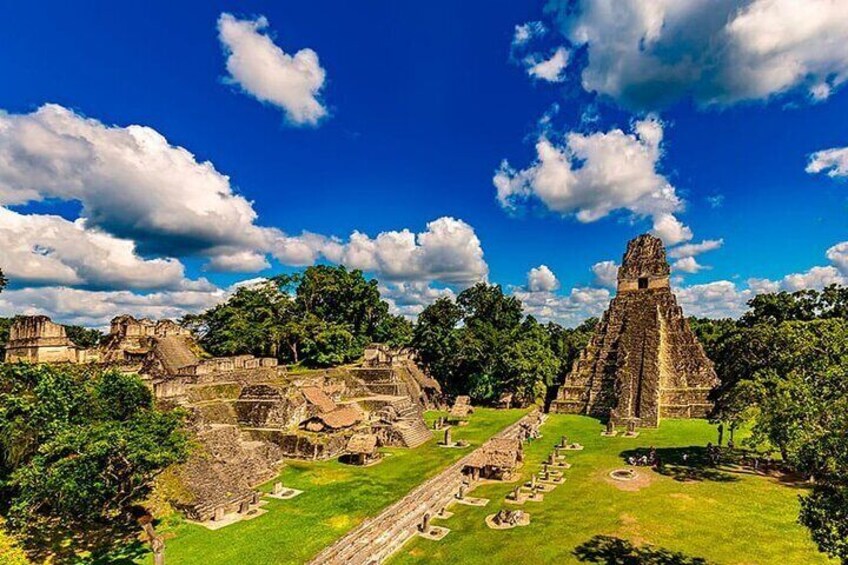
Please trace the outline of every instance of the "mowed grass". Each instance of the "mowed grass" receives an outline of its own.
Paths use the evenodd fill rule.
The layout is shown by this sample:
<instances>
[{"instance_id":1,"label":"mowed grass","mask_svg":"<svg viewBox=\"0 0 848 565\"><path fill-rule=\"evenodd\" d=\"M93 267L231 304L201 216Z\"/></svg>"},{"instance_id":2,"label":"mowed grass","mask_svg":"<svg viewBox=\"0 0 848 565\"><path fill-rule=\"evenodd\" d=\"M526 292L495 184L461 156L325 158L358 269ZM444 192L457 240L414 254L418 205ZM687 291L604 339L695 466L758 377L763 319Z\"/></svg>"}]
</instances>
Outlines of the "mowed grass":
<instances>
[{"instance_id":1,"label":"mowed grass","mask_svg":"<svg viewBox=\"0 0 848 565\"><path fill-rule=\"evenodd\" d=\"M305 491L296 498L285 501L271 499L266 508L269 512L251 520L240 522L215 531L184 522L163 531L167 535L166 556L168 562L182 565L283 564L303 563L367 518L401 498L416 486L468 453L487 439L525 414L524 410L499 411L490 409L478 409L470 418L469 425L452 429L453 438L468 440L473 447L465 449L447 449L438 447L437 442L442 437L439 432L427 443L415 449L390 448L383 451L388 455L380 464L364 468L354 467L334 461L319 462L289 461L277 479L286 486ZM427 417L428 424L445 413L428 412ZM274 480L261 487L265 491L271 491ZM141 562L152 563L152 557L148 554Z\"/></svg>"},{"instance_id":2,"label":"mowed grass","mask_svg":"<svg viewBox=\"0 0 848 565\"><path fill-rule=\"evenodd\" d=\"M530 502L518 507L504 503L504 498L516 484L484 484L474 490L472 495L492 499L483 509L453 504L454 516L446 520L435 520L433 524L446 526L452 530L440 543L415 537L390 561L391 565L429 563L508 565L547 563L580 563L573 550L598 534L618 537L639 545L646 543L720 564L800 564L833 563L817 551L804 528L796 522L802 488L788 486L772 478L740 473L718 473L702 480L679 481L646 468L637 469L648 480L637 490L624 490L607 479L609 471L625 466L621 453L639 447L703 446L716 438L715 428L703 420L666 420L658 430L643 430L636 439L601 437L602 425L597 421L583 416L551 415L542 429L543 437L527 446L522 480L529 479L562 435L585 446L585 451L565 452L573 467L565 471L566 480L539 503ZM531 525L504 531L491 530L483 523L486 516L503 508L521 508L531 514Z\"/></svg>"}]
</instances>

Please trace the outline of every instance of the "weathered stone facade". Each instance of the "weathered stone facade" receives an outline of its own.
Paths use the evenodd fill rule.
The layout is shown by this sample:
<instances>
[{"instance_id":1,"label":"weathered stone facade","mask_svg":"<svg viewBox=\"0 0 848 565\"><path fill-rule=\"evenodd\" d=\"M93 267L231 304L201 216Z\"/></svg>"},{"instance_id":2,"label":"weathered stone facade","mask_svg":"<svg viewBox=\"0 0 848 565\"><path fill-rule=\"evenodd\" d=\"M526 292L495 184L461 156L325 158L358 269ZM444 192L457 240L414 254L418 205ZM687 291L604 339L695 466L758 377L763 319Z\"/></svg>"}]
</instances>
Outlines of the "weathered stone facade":
<instances>
[{"instance_id":1,"label":"weathered stone facade","mask_svg":"<svg viewBox=\"0 0 848 565\"><path fill-rule=\"evenodd\" d=\"M46 316L21 316L16 318L11 327L5 353L5 362L58 363L84 363L97 361L99 357L98 351L79 348L68 338L64 327L54 323Z\"/></svg>"},{"instance_id":2,"label":"weathered stone facade","mask_svg":"<svg viewBox=\"0 0 848 565\"><path fill-rule=\"evenodd\" d=\"M592 338L575 363L551 406L552 412L581 413L612 419L614 423L621 424L633 421L636 425L655 427L665 417L689 418L706 416L712 406L708 398L709 392L718 383L714 368L690 327L669 286L670 269L662 242L654 236L644 234L629 242L618 276L617 294L604 314Z\"/></svg>"}]
</instances>

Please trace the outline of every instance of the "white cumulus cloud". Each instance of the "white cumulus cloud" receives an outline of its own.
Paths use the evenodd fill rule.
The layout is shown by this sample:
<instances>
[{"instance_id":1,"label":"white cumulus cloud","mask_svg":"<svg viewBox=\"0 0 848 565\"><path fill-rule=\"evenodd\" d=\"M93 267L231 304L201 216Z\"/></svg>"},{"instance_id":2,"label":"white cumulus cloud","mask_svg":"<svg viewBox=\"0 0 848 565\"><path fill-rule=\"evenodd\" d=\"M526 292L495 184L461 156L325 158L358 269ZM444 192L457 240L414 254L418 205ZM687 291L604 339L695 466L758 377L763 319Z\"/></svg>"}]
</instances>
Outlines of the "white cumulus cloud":
<instances>
[{"instance_id":1,"label":"white cumulus cloud","mask_svg":"<svg viewBox=\"0 0 848 565\"><path fill-rule=\"evenodd\" d=\"M833 178L843 177L848 177L848 147L842 147L840 148L832 148L815 152L810 157L805 170L809 173L814 174L825 172L829 176Z\"/></svg>"},{"instance_id":2,"label":"white cumulus cloud","mask_svg":"<svg viewBox=\"0 0 848 565\"><path fill-rule=\"evenodd\" d=\"M425 282L413 282L409 283L401 282L399 283L388 283L380 286L381 297L388 302L391 313L402 315L408 318L413 319L424 310L424 308L442 297L455 298L455 292L449 288L436 288Z\"/></svg>"},{"instance_id":3,"label":"white cumulus cloud","mask_svg":"<svg viewBox=\"0 0 848 565\"><path fill-rule=\"evenodd\" d=\"M594 264L591 269L595 277L595 283L604 287L613 289L617 287L617 278L619 267L620 266L611 260L606 260Z\"/></svg>"},{"instance_id":4,"label":"white cumulus cloud","mask_svg":"<svg viewBox=\"0 0 848 565\"><path fill-rule=\"evenodd\" d=\"M600 316L609 304L610 298L610 290L590 287L572 288L568 294L563 295L552 292L529 292L517 291L512 294L522 301L525 313L533 316L542 322L553 321L568 327L576 326L587 318Z\"/></svg>"},{"instance_id":5,"label":"white cumulus cloud","mask_svg":"<svg viewBox=\"0 0 848 565\"><path fill-rule=\"evenodd\" d=\"M742 289L736 286L733 282L724 280L674 289L678 301L686 316L692 316L714 318L739 318L747 309L747 302L756 294L750 289Z\"/></svg>"},{"instance_id":6,"label":"white cumulus cloud","mask_svg":"<svg viewBox=\"0 0 848 565\"><path fill-rule=\"evenodd\" d=\"M693 257L701 254L710 251L720 248L724 243L723 239L719 239L715 240L704 240L699 243L691 243L677 246L669 250L668 255L672 258L678 259L688 257Z\"/></svg>"},{"instance_id":7,"label":"white cumulus cloud","mask_svg":"<svg viewBox=\"0 0 848 565\"><path fill-rule=\"evenodd\" d=\"M292 55L286 53L264 32L269 26L268 20L261 16L255 19L238 19L229 13L222 13L218 20L219 38L227 58L226 67L230 75L228 79L258 100L278 107L284 111L288 122L295 125L315 125L329 113L319 97L325 82L326 73L320 64L317 52L304 47Z\"/></svg>"},{"instance_id":8,"label":"white cumulus cloud","mask_svg":"<svg viewBox=\"0 0 848 565\"><path fill-rule=\"evenodd\" d=\"M541 37L547 33L547 29L541 21L532 21L519 25L515 26L512 42L512 47L515 48L523 45L535 38Z\"/></svg>"},{"instance_id":9,"label":"white cumulus cloud","mask_svg":"<svg viewBox=\"0 0 848 565\"><path fill-rule=\"evenodd\" d=\"M128 291L95 291L56 286L48 287L15 289L4 291L0 296L0 316L10 316L19 314L32 315L40 314L50 316L55 322L95 327L105 327L116 314L127 313L138 317L163 318L177 318L189 313L199 312L224 300L227 295L226 291L214 287L206 290L162 291L144 294Z\"/></svg>"},{"instance_id":10,"label":"white cumulus cloud","mask_svg":"<svg viewBox=\"0 0 848 565\"><path fill-rule=\"evenodd\" d=\"M81 202L85 226L136 242L141 253L174 256L194 255L221 257L264 248L278 231L255 226L257 215L249 201L234 191L227 176L218 172L210 161L200 162L185 148L171 145L164 136L152 128L136 125L125 127L106 125L94 119L86 118L60 105L48 104L29 114L16 115L0 112L0 204L15 204L52 199Z\"/></svg>"},{"instance_id":11,"label":"white cumulus cloud","mask_svg":"<svg viewBox=\"0 0 848 565\"><path fill-rule=\"evenodd\" d=\"M562 74L568 64L569 58L569 51L564 47L559 47L547 58L542 58L537 54L527 56L524 60L527 72L531 77L550 82L561 82L564 78Z\"/></svg>"},{"instance_id":12,"label":"white cumulus cloud","mask_svg":"<svg viewBox=\"0 0 848 565\"><path fill-rule=\"evenodd\" d=\"M683 209L683 202L677 195L674 186L657 170L662 153L663 124L657 119L649 117L634 123L632 133L626 133L620 129L586 134L571 132L566 135L564 143L558 144L543 136L536 143L537 158L529 167L517 171L505 160L492 178L500 204L506 209L514 209L530 199L539 199L549 210L565 215L574 214L579 222L593 222L617 210L626 210L638 217L652 216L654 224L653 231L670 246L692 238L692 232L672 214Z\"/></svg>"},{"instance_id":13,"label":"white cumulus cloud","mask_svg":"<svg viewBox=\"0 0 848 565\"><path fill-rule=\"evenodd\" d=\"M416 234L409 230L383 232L372 238L360 232L354 232L346 244L326 241L321 244L323 255L332 261L365 271L376 273L386 280L407 281L439 281L452 284L467 285L486 279L489 268L484 259L481 243L473 228L464 221L449 217L442 217L428 223L425 231Z\"/></svg>"},{"instance_id":14,"label":"white cumulus cloud","mask_svg":"<svg viewBox=\"0 0 848 565\"><path fill-rule=\"evenodd\" d=\"M582 72L582 84L585 89L607 95L629 109L654 110L690 95L700 105L718 104L725 105L747 100L761 100L799 89L814 101L827 98L848 79L848 52L843 47L848 41L848 11L843 0L613 0L582 0L577 3L562 0L554 3L556 18L565 37L576 47L587 46L588 63Z\"/></svg>"},{"instance_id":15,"label":"white cumulus cloud","mask_svg":"<svg viewBox=\"0 0 848 565\"><path fill-rule=\"evenodd\" d=\"M35 285L65 285L104 289L176 289L199 283L185 280L183 266L176 258L145 259L137 255L133 241L116 238L99 230L87 229L83 219L72 222L58 216L33 214L25 215L0 207L0 239L4 242L0 249L0 262L6 275L16 286Z\"/></svg>"},{"instance_id":16,"label":"white cumulus cloud","mask_svg":"<svg viewBox=\"0 0 848 565\"><path fill-rule=\"evenodd\" d=\"M694 257L688 256L690 257L684 257L672 263L671 268L675 271L689 273L695 273L708 268L698 263Z\"/></svg>"},{"instance_id":17,"label":"white cumulus cloud","mask_svg":"<svg viewBox=\"0 0 848 565\"><path fill-rule=\"evenodd\" d=\"M559 281L550 268L545 265L541 265L531 269L527 274L527 287L530 292L551 292L557 290L560 285Z\"/></svg>"}]
</instances>

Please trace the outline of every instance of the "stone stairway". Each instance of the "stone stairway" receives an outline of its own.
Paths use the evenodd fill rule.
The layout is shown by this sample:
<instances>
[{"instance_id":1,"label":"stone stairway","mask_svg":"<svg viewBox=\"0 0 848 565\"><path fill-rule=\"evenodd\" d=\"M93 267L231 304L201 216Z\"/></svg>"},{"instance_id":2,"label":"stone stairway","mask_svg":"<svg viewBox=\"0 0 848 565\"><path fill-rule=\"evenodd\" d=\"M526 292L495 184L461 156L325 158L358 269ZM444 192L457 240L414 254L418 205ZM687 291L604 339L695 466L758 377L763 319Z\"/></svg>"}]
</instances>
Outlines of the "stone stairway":
<instances>
[{"instance_id":1,"label":"stone stairway","mask_svg":"<svg viewBox=\"0 0 848 565\"><path fill-rule=\"evenodd\" d=\"M432 432L421 419L407 421L403 420L396 422L394 427L400 435L405 446L411 448L418 447L432 438Z\"/></svg>"},{"instance_id":2,"label":"stone stairway","mask_svg":"<svg viewBox=\"0 0 848 565\"><path fill-rule=\"evenodd\" d=\"M412 448L417 447L432 438L432 432L426 425L423 419L420 407L414 402L407 397L402 397L392 403L392 406L396 411L398 418L394 425L395 430L400 434L402 443L407 447Z\"/></svg>"},{"instance_id":3,"label":"stone stairway","mask_svg":"<svg viewBox=\"0 0 848 565\"><path fill-rule=\"evenodd\" d=\"M435 517L439 510L453 501L464 478L461 472L465 462L472 454L469 454L440 473L422 484L377 516L368 519L335 543L321 552L311 561L309 565L376 565L382 563L416 534L425 514ZM519 437L522 422L537 417L533 412L503 430L494 437Z\"/></svg>"}]
</instances>

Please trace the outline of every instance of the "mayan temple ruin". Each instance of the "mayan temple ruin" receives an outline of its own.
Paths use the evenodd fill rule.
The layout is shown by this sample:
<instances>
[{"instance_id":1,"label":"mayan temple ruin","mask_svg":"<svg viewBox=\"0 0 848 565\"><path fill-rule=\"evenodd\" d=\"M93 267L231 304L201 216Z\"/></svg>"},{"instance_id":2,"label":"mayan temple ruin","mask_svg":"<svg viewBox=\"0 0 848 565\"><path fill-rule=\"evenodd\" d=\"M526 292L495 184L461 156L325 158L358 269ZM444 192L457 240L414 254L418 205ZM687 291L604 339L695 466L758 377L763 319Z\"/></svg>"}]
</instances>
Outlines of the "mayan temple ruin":
<instances>
[{"instance_id":1,"label":"mayan temple ruin","mask_svg":"<svg viewBox=\"0 0 848 565\"><path fill-rule=\"evenodd\" d=\"M170 503L196 521L220 521L223 516L257 508L256 486L275 477L286 459L327 460L335 457L361 465L378 460L377 447L390 446L415 448L434 436L423 420L423 411L441 407L440 385L419 369L410 350L393 350L379 343L367 346L361 364L291 374L273 358L261 358L250 355L214 357L205 352L190 331L169 320L137 319L126 314L112 319L110 331L98 346L84 350L69 340L64 327L43 316L18 316L11 327L5 355L5 362L57 363L85 365L139 375L153 392L159 408L179 407L187 412L196 447L188 461L169 470L170 479L181 485Z\"/></svg>"},{"instance_id":2,"label":"mayan temple ruin","mask_svg":"<svg viewBox=\"0 0 848 565\"><path fill-rule=\"evenodd\" d=\"M648 427L656 427L662 418L690 418L706 416L712 406L708 398L709 392L718 383L715 371L684 316L669 285L670 269L662 241L652 235L644 234L630 241L618 273L617 293L598 325L589 343L575 362L551 407L551 412L587 414L612 420L614 424L632 424Z\"/></svg>"}]
</instances>

